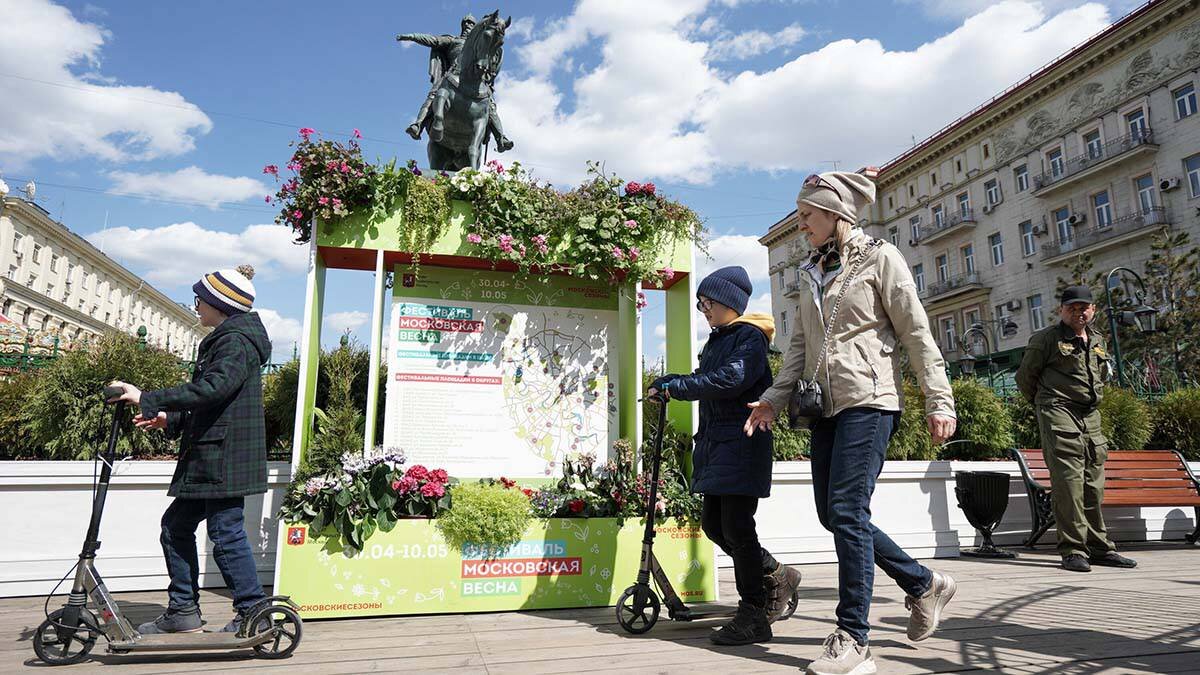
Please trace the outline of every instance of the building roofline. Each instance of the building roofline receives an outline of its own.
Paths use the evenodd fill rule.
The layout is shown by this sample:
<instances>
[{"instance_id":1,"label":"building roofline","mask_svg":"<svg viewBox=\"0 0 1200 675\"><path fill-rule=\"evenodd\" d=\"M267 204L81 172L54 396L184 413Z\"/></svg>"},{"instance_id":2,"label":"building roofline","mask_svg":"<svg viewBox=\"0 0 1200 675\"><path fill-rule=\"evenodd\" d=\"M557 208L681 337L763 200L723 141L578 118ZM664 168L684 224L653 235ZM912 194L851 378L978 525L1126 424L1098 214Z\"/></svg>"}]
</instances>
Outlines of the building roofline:
<instances>
[{"instance_id":1,"label":"building roofline","mask_svg":"<svg viewBox=\"0 0 1200 675\"><path fill-rule=\"evenodd\" d=\"M759 243L765 246L769 244L769 241L784 233L776 231L793 219L798 210L794 209L778 220L769 227L767 232L759 238Z\"/></svg>"},{"instance_id":2,"label":"building roofline","mask_svg":"<svg viewBox=\"0 0 1200 675\"><path fill-rule=\"evenodd\" d=\"M1064 52L1047 64L959 117L914 146L880 166L877 181L881 181L887 173L919 153L938 143L951 134L1002 102L1007 100L1047 77L1050 73L1080 54L1084 50L1104 38L1109 36L1168 0L1148 0L1144 4L1128 13L1112 24Z\"/></svg>"}]
</instances>

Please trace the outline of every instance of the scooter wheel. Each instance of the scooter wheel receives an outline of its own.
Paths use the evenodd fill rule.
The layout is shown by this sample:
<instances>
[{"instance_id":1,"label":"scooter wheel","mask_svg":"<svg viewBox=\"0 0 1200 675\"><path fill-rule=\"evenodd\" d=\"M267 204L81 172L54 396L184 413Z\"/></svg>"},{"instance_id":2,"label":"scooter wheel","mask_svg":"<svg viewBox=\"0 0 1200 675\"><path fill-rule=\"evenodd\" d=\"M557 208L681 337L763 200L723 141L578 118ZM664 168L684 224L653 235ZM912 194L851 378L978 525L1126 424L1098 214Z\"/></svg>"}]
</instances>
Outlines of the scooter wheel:
<instances>
[{"instance_id":1,"label":"scooter wheel","mask_svg":"<svg viewBox=\"0 0 1200 675\"><path fill-rule=\"evenodd\" d=\"M64 609L60 609L53 612L37 629L33 638L33 646L35 653L40 660L49 665L68 665L81 662L86 659L96 642L99 631L98 624L93 614L85 609L81 609L76 624L79 631L71 633L62 628Z\"/></svg>"},{"instance_id":2,"label":"scooter wheel","mask_svg":"<svg viewBox=\"0 0 1200 675\"><path fill-rule=\"evenodd\" d=\"M249 624L251 628L248 632L249 637L259 636L265 633L274 633L272 638L253 647L258 657L270 659L281 659L290 656L299 645L302 635L302 620L294 610L285 605L272 605L255 615Z\"/></svg>"},{"instance_id":3,"label":"scooter wheel","mask_svg":"<svg viewBox=\"0 0 1200 675\"><path fill-rule=\"evenodd\" d=\"M793 593L788 601L785 609L779 620L784 620L789 618L794 614L798 607L799 599L798 593Z\"/></svg>"},{"instance_id":4,"label":"scooter wheel","mask_svg":"<svg viewBox=\"0 0 1200 675\"><path fill-rule=\"evenodd\" d=\"M661 609L659 598L648 585L635 584L627 588L619 598L616 608L617 620L623 629L632 634L641 634L650 630L658 620Z\"/></svg>"}]
</instances>

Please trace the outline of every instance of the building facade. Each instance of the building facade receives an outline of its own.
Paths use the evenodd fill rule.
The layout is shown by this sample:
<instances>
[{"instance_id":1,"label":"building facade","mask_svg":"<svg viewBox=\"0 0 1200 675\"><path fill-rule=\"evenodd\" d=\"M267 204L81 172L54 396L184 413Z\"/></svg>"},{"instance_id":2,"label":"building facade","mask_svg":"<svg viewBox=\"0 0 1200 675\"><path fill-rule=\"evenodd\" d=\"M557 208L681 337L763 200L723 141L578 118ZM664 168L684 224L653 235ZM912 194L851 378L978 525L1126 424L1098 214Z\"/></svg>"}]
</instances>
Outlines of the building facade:
<instances>
[{"instance_id":1,"label":"building facade","mask_svg":"<svg viewBox=\"0 0 1200 675\"><path fill-rule=\"evenodd\" d=\"M199 342L205 333L194 310L175 302L58 222L33 201L10 196L0 199L0 294L0 313L29 332L57 335L65 346L113 330L134 334L140 326L146 326L148 343L169 350L184 359L191 359Z\"/></svg>"},{"instance_id":2,"label":"building facade","mask_svg":"<svg viewBox=\"0 0 1200 675\"><path fill-rule=\"evenodd\" d=\"M1143 6L1095 37L879 169L877 201L862 224L869 234L893 242L907 259L938 342L950 363L961 357L960 337L972 324L984 325L992 353L1006 354L1023 347L1032 333L1058 320L1056 288L1080 256L1090 256L1095 274L1123 265L1141 273L1151 254L1152 236L1163 228L1186 231L1200 244L1200 121L1196 96L1200 85L1200 1L1160 0ZM775 319L796 302L787 285L802 248L788 231L790 215L774 225L761 240L771 249L773 280L782 283Z\"/></svg>"}]
</instances>

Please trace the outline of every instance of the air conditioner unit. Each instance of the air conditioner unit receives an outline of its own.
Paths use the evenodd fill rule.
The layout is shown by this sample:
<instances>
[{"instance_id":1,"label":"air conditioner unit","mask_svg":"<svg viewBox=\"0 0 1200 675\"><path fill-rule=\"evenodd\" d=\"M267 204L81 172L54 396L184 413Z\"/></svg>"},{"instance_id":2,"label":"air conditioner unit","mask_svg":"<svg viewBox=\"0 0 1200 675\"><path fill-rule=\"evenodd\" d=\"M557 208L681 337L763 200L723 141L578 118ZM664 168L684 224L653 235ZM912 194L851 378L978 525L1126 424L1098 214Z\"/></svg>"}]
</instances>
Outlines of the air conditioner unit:
<instances>
[{"instance_id":1,"label":"air conditioner unit","mask_svg":"<svg viewBox=\"0 0 1200 675\"><path fill-rule=\"evenodd\" d=\"M1044 236L1047 232L1047 226L1044 224L1040 225L1034 225L1032 232L1036 236Z\"/></svg>"},{"instance_id":2,"label":"air conditioner unit","mask_svg":"<svg viewBox=\"0 0 1200 675\"><path fill-rule=\"evenodd\" d=\"M916 247L918 244L917 240L911 239L909 240L908 241L908 245L911 247Z\"/></svg>"},{"instance_id":3,"label":"air conditioner unit","mask_svg":"<svg viewBox=\"0 0 1200 675\"><path fill-rule=\"evenodd\" d=\"M1160 181L1159 185L1159 189L1164 192L1176 189L1180 186L1180 179L1177 177L1171 177Z\"/></svg>"},{"instance_id":4,"label":"air conditioner unit","mask_svg":"<svg viewBox=\"0 0 1200 675\"><path fill-rule=\"evenodd\" d=\"M984 205L982 210L984 214L990 214L996 209L996 205L988 203Z\"/></svg>"},{"instance_id":5,"label":"air conditioner unit","mask_svg":"<svg viewBox=\"0 0 1200 675\"><path fill-rule=\"evenodd\" d=\"M1021 300L1013 300L1005 303L1005 308L1009 311L1017 311L1021 309L1022 305Z\"/></svg>"},{"instance_id":6,"label":"air conditioner unit","mask_svg":"<svg viewBox=\"0 0 1200 675\"><path fill-rule=\"evenodd\" d=\"M1073 226L1079 225L1085 222L1086 218L1086 213L1076 213L1069 216L1068 223Z\"/></svg>"}]
</instances>

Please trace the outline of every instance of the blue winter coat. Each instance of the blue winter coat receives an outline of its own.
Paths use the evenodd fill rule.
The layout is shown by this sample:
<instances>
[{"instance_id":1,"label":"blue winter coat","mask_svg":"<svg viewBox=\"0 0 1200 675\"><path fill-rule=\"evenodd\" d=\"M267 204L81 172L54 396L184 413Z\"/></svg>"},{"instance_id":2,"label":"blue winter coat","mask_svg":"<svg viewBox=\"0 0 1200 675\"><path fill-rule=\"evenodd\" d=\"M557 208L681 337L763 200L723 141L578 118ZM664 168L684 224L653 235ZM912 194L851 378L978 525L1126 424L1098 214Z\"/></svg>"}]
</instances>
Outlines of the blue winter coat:
<instances>
[{"instance_id":1,"label":"blue winter coat","mask_svg":"<svg viewBox=\"0 0 1200 675\"><path fill-rule=\"evenodd\" d=\"M773 438L770 432L756 431L752 437L747 437L743 429L750 412L746 404L757 401L772 384L772 377L768 363L769 336L774 332L773 320L769 315L755 314L746 316L713 331L700 356L699 368L691 375L669 375L657 381L655 386L666 391L672 399L699 401L699 430L695 437L691 491L709 495L737 495L764 498L770 496Z\"/></svg>"}]
</instances>

